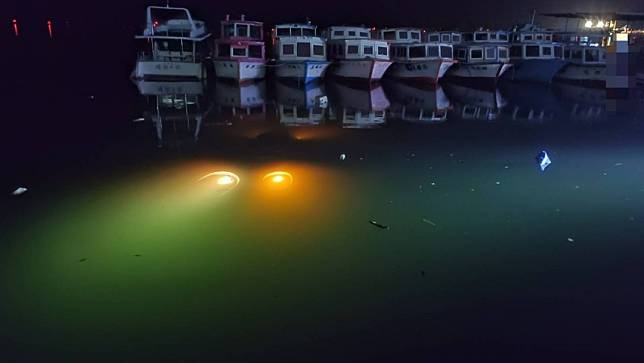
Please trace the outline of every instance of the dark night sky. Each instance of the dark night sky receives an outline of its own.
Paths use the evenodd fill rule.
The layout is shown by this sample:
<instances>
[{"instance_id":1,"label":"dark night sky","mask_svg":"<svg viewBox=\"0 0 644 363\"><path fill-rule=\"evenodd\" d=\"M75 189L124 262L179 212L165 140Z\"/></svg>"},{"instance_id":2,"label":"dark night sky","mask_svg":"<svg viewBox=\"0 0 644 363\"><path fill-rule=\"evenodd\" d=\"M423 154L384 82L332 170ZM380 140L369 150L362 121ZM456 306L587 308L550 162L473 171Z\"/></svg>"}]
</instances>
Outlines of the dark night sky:
<instances>
[{"instance_id":1,"label":"dark night sky","mask_svg":"<svg viewBox=\"0 0 644 363\"><path fill-rule=\"evenodd\" d=\"M512 1L490 0L433 1L427 0L326 0L322 1L284 0L280 1L260 0L233 1L197 0L171 1L171 5L190 7L195 15L207 21L211 27L226 13L234 15L243 13L250 17L262 20L269 24L290 20L300 20L307 16L320 25L336 24L399 25L425 26L431 28L457 27L463 29L481 26L506 26L526 21L535 7L538 12L567 11L644 11L644 1L638 0L589 1L575 0L532 0ZM74 22L105 26L116 22L141 23L143 19L143 8L149 4L165 4L164 0L158 1L125 0L105 1L94 1L62 0L58 1L30 0L10 0L3 7L3 12L7 10L7 24L14 15L26 23L33 21L39 23L45 18L50 17L56 19L66 18Z\"/></svg>"}]
</instances>

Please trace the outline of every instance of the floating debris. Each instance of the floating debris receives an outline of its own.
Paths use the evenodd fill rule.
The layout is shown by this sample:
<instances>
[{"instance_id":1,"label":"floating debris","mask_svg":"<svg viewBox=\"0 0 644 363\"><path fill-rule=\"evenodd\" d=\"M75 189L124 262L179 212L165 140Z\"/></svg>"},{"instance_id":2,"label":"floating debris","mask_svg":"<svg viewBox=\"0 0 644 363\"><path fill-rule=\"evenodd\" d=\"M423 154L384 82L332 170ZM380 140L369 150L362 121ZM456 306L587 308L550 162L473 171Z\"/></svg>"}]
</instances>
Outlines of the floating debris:
<instances>
[{"instance_id":1,"label":"floating debris","mask_svg":"<svg viewBox=\"0 0 644 363\"><path fill-rule=\"evenodd\" d=\"M370 220L369 223L381 229L389 229L389 226L384 225L379 223L374 220Z\"/></svg>"},{"instance_id":2,"label":"floating debris","mask_svg":"<svg viewBox=\"0 0 644 363\"><path fill-rule=\"evenodd\" d=\"M506 165L505 164L504 169L509 169L509 167L510 166Z\"/></svg>"},{"instance_id":3,"label":"floating debris","mask_svg":"<svg viewBox=\"0 0 644 363\"><path fill-rule=\"evenodd\" d=\"M141 117L139 118L137 118L132 121L132 122L137 123L137 122L141 122L145 121L145 118Z\"/></svg>"},{"instance_id":4,"label":"floating debris","mask_svg":"<svg viewBox=\"0 0 644 363\"><path fill-rule=\"evenodd\" d=\"M623 163L619 162L617 163L615 163L614 166L618 167L623 165Z\"/></svg>"},{"instance_id":5,"label":"floating debris","mask_svg":"<svg viewBox=\"0 0 644 363\"><path fill-rule=\"evenodd\" d=\"M87 261L87 258L83 258L78 261L80 263Z\"/></svg>"},{"instance_id":6,"label":"floating debris","mask_svg":"<svg viewBox=\"0 0 644 363\"><path fill-rule=\"evenodd\" d=\"M575 241L573 238L569 237L567 239L568 242L572 243L576 242Z\"/></svg>"},{"instance_id":7,"label":"floating debris","mask_svg":"<svg viewBox=\"0 0 644 363\"><path fill-rule=\"evenodd\" d=\"M501 185L501 182L500 181L496 181L495 184L497 185Z\"/></svg>"},{"instance_id":8,"label":"floating debris","mask_svg":"<svg viewBox=\"0 0 644 363\"><path fill-rule=\"evenodd\" d=\"M470 189L471 192L475 192L476 190L473 188Z\"/></svg>"},{"instance_id":9,"label":"floating debris","mask_svg":"<svg viewBox=\"0 0 644 363\"><path fill-rule=\"evenodd\" d=\"M436 186L436 183L435 182L431 182L432 187L433 186Z\"/></svg>"},{"instance_id":10,"label":"floating debris","mask_svg":"<svg viewBox=\"0 0 644 363\"><path fill-rule=\"evenodd\" d=\"M143 255L137 254L132 255L135 257L140 257Z\"/></svg>"},{"instance_id":11,"label":"floating debris","mask_svg":"<svg viewBox=\"0 0 644 363\"><path fill-rule=\"evenodd\" d=\"M17 196L21 195L27 192L28 190L27 188L23 187L19 187L13 191L12 194L12 195Z\"/></svg>"},{"instance_id":12,"label":"floating debris","mask_svg":"<svg viewBox=\"0 0 644 363\"><path fill-rule=\"evenodd\" d=\"M547 152L543 149L537 156L536 158L539 164L541 171L545 171L550 164L552 163Z\"/></svg>"},{"instance_id":13,"label":"floating debris","mask_svg":"<svg viewBox=\"0 0 644 363\"><path fill-rule=\"evenodd\" d=\"M341 155L340 153L339 159L343 161L346 160L346 156L347 158L346 154L342 153Z\"/></svg>"},{"instance_id":14,"label":"floating debris","mask_svg":"<svg viewBox=\"0 0 644 363\"><path fill-rule=\"evenodd\" d=\"M431 225L435 227L438 225L434 222L426 218L422 218L422 220L423 222Z\"/></svg>"},{"instance_id":15,"label":"floating debris","mask_svg":"<svg viewBox=\"0 0 644 363\"><path fill-rule=\"evenodd\" d=\"M579 185L575 185L575 189L580 189L580 186Z\"/></svg>"},{"instance_id":16,"label":"floating debris","mask_svg":"<svg viewBox=\"0 0 644 363\"><path fill-rule=\"evenodd\" d=\"M420 271L421 276L425 277L423 276L425 276L425 271L423 270Z\"/></svg>"}]
</instances>

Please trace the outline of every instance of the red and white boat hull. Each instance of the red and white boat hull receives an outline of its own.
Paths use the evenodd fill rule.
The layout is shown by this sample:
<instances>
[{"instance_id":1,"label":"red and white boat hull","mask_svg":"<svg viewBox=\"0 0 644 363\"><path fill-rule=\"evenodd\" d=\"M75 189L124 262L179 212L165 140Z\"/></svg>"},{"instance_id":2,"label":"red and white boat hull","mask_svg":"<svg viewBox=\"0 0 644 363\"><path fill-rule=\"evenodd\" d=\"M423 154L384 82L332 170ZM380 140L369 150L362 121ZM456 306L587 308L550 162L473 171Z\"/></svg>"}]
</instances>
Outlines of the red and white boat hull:
<instances>
[{"instance_id":1,"label":"red and white boat hull","mask_svg":"<svg viewBox=\"0 0 644 363\"><path fill-rule=\"evenodd\" d=\"M394 63L390 69L388 74L389 76L403 80L426 82L436 84L456 62L442 59L435 59L435 60L400 62Z\"/></svg>"},{"instance_id":2,"label":"red and white boat hull","mask_svg":"<svg viewBox=\"0 0 644 363\"><path fill-rule=\"evenodd\" d=\"M231 79L241 83L265 78L266 71L266 66L264 61L234 60L214 60L215 74L219 78Z\"/></svg>"},{"instance_id":3,"label":"red and white boat hull","mask_svg":"<svg viewBox=\"0 0 644 363\"><path fill-rule=\"evenodd\" d=\"M363 60L340 60L328 71L334 76L352 79L373 82L378 81L382 78L389 67L391 66L392 62L390 61L371 59L367 59Z\"/></svg>"}]
</instances>

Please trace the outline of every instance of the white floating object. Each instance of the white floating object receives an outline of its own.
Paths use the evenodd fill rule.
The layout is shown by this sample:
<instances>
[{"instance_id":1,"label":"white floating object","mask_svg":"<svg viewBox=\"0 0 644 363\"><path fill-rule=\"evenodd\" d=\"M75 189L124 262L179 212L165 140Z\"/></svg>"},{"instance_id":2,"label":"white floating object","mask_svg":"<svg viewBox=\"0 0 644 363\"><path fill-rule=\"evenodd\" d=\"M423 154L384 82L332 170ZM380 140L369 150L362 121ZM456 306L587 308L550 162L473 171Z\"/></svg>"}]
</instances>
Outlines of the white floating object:
<instances>
[{"instance_id":1,"label":"white floating object","mask_svg":"<svg viewBox=\"0 0 644 363\"><path fill-rule=\"evenodd\" d=\"M21 195L28 191L28 189L24 187L19 187L13 191L12 194L12 195L17 196Z\"/></svg>"},{"instance_id":2,"label":"white floating object","mask_svg":"<svg viewBox=\"0 0 644 363\"><path fill-rule=\"evenodd\" d=\"M346 156L347 158L346 154L342 153L341 155L340 153L339 159L343 161L346 160Z\"/></svg>"},{"instance_id":3,"label":"white floating object","mask_svg":"<svg viewBox=\"0 0 644 363\"><path fill-rule=\"evenodd\" d=\"M320 108L327 108L328 104L328 97L326 96L319 96L317 99L317 103Z\"/></svg>"},{"instance_id":4,"label":"white floating object","mask_svg":"<svg viewBox=\"0 0 644 363\"><path fill-rule=\"evenodd\" d=\"M422 221L425 223L429 224L433 226L437 226L435 225L437 224L432 221L426 218L422 218Z\"/></svg>"},{"instance_id":5,"label":"white floating object","mask_svg":"<svg viewBox=\"0 0 644 363\"><path fill-rule=\"evenodd\" d=\"M134 119L133 122L141 122L145 121L145 118L141 117L140 118Z\"/></svg>"},{"instance_id":6,"label":"white floating object","mask_svg":"<svg viewBox=\"0 0 644 363\"><path fill-rule=\"evenodd\" d=\"M570 237L566 240L568 240L568 242L573 243L574 241L574 239Z\"/></svg>"},{"instance_id":7,"label":"white floating object","mask_svg":"<svg viewBox=\"0 0 644 363\"><path fill-rule=\"evenodd\" d=\"M547 152L543 149L537 156L537 160L539 164L541 171L545 171L550 164L552 163L549 157Z\"/></svg>"}]
</instances>

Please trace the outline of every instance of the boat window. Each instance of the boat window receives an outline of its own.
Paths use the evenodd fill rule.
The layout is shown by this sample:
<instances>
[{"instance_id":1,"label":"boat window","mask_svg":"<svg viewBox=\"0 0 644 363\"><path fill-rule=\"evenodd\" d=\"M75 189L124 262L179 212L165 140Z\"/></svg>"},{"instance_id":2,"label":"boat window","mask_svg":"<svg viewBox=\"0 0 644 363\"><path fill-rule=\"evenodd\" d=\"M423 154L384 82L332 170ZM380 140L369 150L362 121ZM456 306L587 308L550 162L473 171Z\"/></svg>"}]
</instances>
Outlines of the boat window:
<instances>
[{"instance_id":1,"label":"boat window","mask_svg":"<svg viewBox=\"0 0 644 363\"><path fill-rule=\"evenodd\" d=\"M260 45L250 45L248 49L249 49L248 54L249 52L249 57L254 58L263 58L262 51L262 46Z\"/></svg>"},{"instance_id":2,"label":"boat window","mask_svg":"<svg viewBox=\"0 0 644 363\"><path fill-rule=\"evenodd\" d=\"M571 55L571 53L570 49L565 49L564 52L564 58L566 59L570 59Z\"/></svg>"},{"instance_id":3,"label":"boat window","mask_svg":"<svg viewBox=\"0 0 644 363\"><path fill-rule=\"evenodd\" d=\"M490 36L490 40L497 40L497 34L495 33L491 33Z\"/></svg>"},{"instance_id":4,"label":"boat window","mask_svg":"<svg viewBox=\"0 0 644 363\"><path fill-rule=\"evenodd\" d=\"M539 57L540 55L539 50L539 46L533 45L535 46L526 46L525 53L527 58L528 57Z\"/></svg>"},{"instance_id":5,"label":"boat window","mask_svg":"<svg viewBox=\"0 0 644 363\"><path fill-rule=\"evenodd\" d=\"M333 32L333 35L336 36L342 36L344 35L344 31L339 31L337 30Z\"/></svg>"},{"instance_id":6,"label":"boat window","mask_svg":"<svg viewBox=\"0 0 644 363\"><path fill-rule=\"evenodd\" d=\"M452 47L443 45L443 46L440 47L441 57L444 58L453 58L453 49Z\"/></svg>"},{"instance_id":7,"label":"boat window","mask_svg":"<svg viewBox=\"0 0 644 363\"><path fill-rule=\"evenodd\" d=\"M582 60L582 56L583 54L581 49L573 49L571 53L571 59L580 60Z\"/></svg>"},{"instance_id":8,"label":"boat window","mask_svg":"<svg viewBox=\"0 0 644 363\"><path fill-rule=\"evenodd\" d=\"M294 53L294 45L292 44L283 44L282 47L282 54L285 55L293 55Z\"/></svg>"},{"instance_id":9,"label":"boat window","mask_svg":"<svg viewBox=\"0 0 644 363\"><path fill-rule=\"evenodd\" d=\"M297 56L300 57L310 57L311 55L311 48L310 43L306 42L298 42L297 45Z\"/></svg>"},{"instance_id":10,"label":"boat window","mask_svg":"<svg viewBox=\"0 0 644 363\"><path fill-rule=\"evenodd\" d=\"M438 42L440 40L440 36L437 34L431 34L429 37L429 41L432 42Z\"/></svg>"},{"instance_id":11,"label":"boat window","mask_svg":"<svg viewBox=\"0 0 644 363\"><path fill-rule=\"evenodd\" d=\"M234 26L233 24L227 24L225 25L224 26L224 33L227 37L231 37L235 35L235 31Z\"/></svg>"},{"instance_id":12,"label":"boat window","mask_svg":"<svg viewBox=\"0 0 644 363\"><path fill-rule=\"evenodd\" d=\"M315 36L315 29L308 28L304 28L303 30L302 28L302 32L304 36Z\"/></svg>"},{"instance_id":13,"label":"boat window","mask_svg":"<svg viewBox=\"0 0 644 363\"><path fill-rule=\"evenodd\" d=\"M524 35L524 39L525 41L532 40L533 40L533 36L531 35Z\"/></svg>"},{"instance_id":14,"label":"boat window","mask_svg":"<svg viewBox=\"0 0 644 363\"><path fill-rule=\"evenodd\" d=\"M321 56L325 55L324 54L324 47L321 45L314 45L313 47L313 51L314 55Z\"/></svg>"},{"instance_id":15,"label":"boat window","mask_svg":"<svg viewBox=\"0 0 644 363\"><path fill-rule=\"evenodd\" d=\"M544 56L552 56L553 49L551 48L553 47L541 47L543 57Z\"/></svg>"},{"instance_id":16,"label":"boat window","mask_svg":"<svg viewBox=\"0 0 644 363\"><path fill-rule=\"evenodd\" d=\"M475 40L479 41L483 41L488 40L488 33L475 33Z\"/></svg>"},{"instance_id":17,"label":"boat window","mask_svg":"<svg viewBox=\"0 0 644 363\"><path fill-rule=\"evenodd\" d=\"M536 36L536 40L543 40L543 35L541 34L537 34Z\"/></svg>"},{"instance_id":18,"label":"boat window","mask_svg":"<svg viewBox=\"0 0 644 363\"><path fill-rule=\"evenodd\" d=\"M383 34L383 39L386 40L395 40L395 31L385 31L381 34Z\"/></svg>"},{"instance_id":19,"label":"boat window","mask_svg":"<svg viewBox=\"0 0 644 363\"><path fill-rule=\"evenodd\" d=\"M358 54L359 48L357 45L349 45L347 48L347 54Z\"/></svg>"},{"instance_id":20,"label":"boat window","mask_svg":"<svg viewBox=\"0 0 644 363\"><path fill-rule=\"evenodd\" d=\"M506 48L499 48L498 51L498 55L499 59L507 59L508 57L508 49Z\"/></svg>"},{"instance_id":21,"label":"boat window","mask_svg":"<svg viewBox=\"0 0 644 363\"><path fill-rule=\"evenodd\" d=\"M464 49L458 49L457 56L458 59L465 60L466 58L466 50Z\"/></svg>"},{"instance_id":22,"label":"boat window","mask_svg":"<svg viewBox=\"0 0 644 363\"><path fill-rule=\"evenodd\" d=\"M411 39L418 40L420 39L420 33L416 32L411 32Z\"/></svg>"},{"instance_id":23,"label":"boat window","mask_svg":"<svg viewBox=\"0 0 644 363\"><path fill-rule=\"evenodd\" d=\"M496 59L496 48L486 48L485 52L487 53L485 55L486 59Z\"/></svg>"},{"instance_id":24,"label":"boat window","mask_svg":"<svg viewBox=\"0 0 644 363\"><path fill-rule=\"evenodd\" d=\"M450 42L451 38L450 40L450 35L448 34L444 34L442 35L441 36L441 41L444 42Z\"/></svg>"},{"instance_id":25,"label":"boat window","mask_svg":"<svg viewBox=\"0 0 644 363\"><path fill-rule=\"evenodd\" d=\"M355 36L356 34L356 32L354 31L348 31L348 36Z\"/></svg>"},{"instance_id":26,"label":"boat window","mask_svg":"<svg viewBox=\"0 0 644 363\"><path fill-rule=\"evenodd\" d=\"M248 35L248 25L244 24L236 24L237 36L240 37L247 37Z\"/></svg>"},{"instance_id":27,"label":"boat window","mask_svg":"<svg viewBox=\"0 0 644 363\"><path fill-rule=\"evenodd\" d=\"M552 35L546 35L545 38L546 41L551 41L552 39Z\"/></svg>"},{"instance_id":28,"label":"boat window","mask_svg":"<svg viewBox=\"0 0 644 363\"><path fill-rule=\"evenodd\" d=\"M511 57L522 57L523 55L522 46L512 46L510 50Z\"/></svg>"},{"instance_id":29,"label":"boat window","mask_svg":"<svg viewBox=\"0 0 644 363\"><path fill-rule=\"evenodd\" d=\"M556 46L555 45L554 50L555 57L561 59L562 57L562 47L558 46Z\"/></svg>"},{"instance_id":30,"label":"boat window","mask_svg":"<svg viewBox=\"0 0 644 363\"><path fill-rule=\"evenodd\" d=\"M217 48L218 56L222 56L229 57L231 54L231 48L229 44L219 44Z\"/></svg>"},{"instance_id":31,"label":"boat window","mask_svg":"<svg viewBox=\"0 0 644 363\"><path fill-rule=\"evenodd\" d=\"M291 35L294 36L302 36L302 29L300 28L294 28L292 29L291 30Z\"/></svg>"},{"instance_id":32,"label":"boat window","mask_svg":"<svg viewBox=\"0 0 644 363\"><path fill-rule=\"evenodd\" d=\"M508 39L508 34L504 33L499 33L498 35L498 39L502 41L507 41Z\"/></svg>"},{"instance_id":33,"label":"boat window","mask_svg":"<svg viewBox=\"0 0 644 363\"><path fill-rule=\"evenodd\" d=\"M246 56L246 48L233 48L233 56Z\"/></svg>"},{"instance_id":34,"label":"boat window","mask_svg":"<svg viewBox=\"0 0 644 363\"><path fill-rule=\"evenodd\" d=\"M471 49L470 52L470 59L482 59L483 57L483 50L481 49Z\"/></svg>"},{"instance_id":35,"label":"boat window","mask_svg":"<svg viewBox=\"0 0 644 363\"><path fill-rule=\"evenodd\" d=\"M599 53L597 49L586 49L585 52L585 61L588 62L598 62L599 60Z\"/></svg>"},{"instance_id":36,"label":"boat window","mask_svg":"<svg viewBox=\"0 0 644 363\"><path fill-rule=\"evenodd\" d=\"M257 39L260 39L261 37L261 27L259 26L250 26L250 37Z\"/></svg>"},{"instance_id":37,"label":"boat window","mask_svg":"<svg viewBox=\"0 0 644 363\"><path fill-rule=\"evenodd\" d=\"M428 46L427 49L427 56L430 57L435 57L435 58L439 57L439 47L437 46Z\"/></svg>"},{"instance_id":38,"label":"boat window","mask_svg":"<svg viewBox=\"0 0 644 363\"><path fill-rule=\"evenodd\" d=\"M475 36L471 33L467 33L463 35L465 41L473 41L474 37Z\"/></svg>"},{"instance_id":39,"label":"boat window","mask_svg":"<svg viewBox=\"0 0 644 363\"><path fill-rule=\"evenodd\" d=\"M364 46L363 49L363 54L373 55L373 46Z\"/></svg>"},{"instance_id":40,"label":"boat window","mask_svg":"<svg viewBox=\"0 0 644 363\"><path fill-rule=\"evenodd\" d=\"M461 35L457 34L454 34L452 37L452 42L455 43L460 43L461 41Z\"/></svg>"},{"instance_id":41,"label":"boat window","mask_svg":"<svg viewBox=\"0 0 644 363\"><path fill-rule=\"evenodd\" d=\"M363 37L367 38L369 37L369 33L367 32L360 32L360 36Z\"/></svg>"},{"instance_id":42,"label":"boat window","mask_svg":"<svg viewBox=\"0 0 644 363\"><path fill-rule=\"evenodd\" d=\"M424 46L412 46L414 47L409 47L409 57L412 58L423 58L427 55L425 55L426 49Z\"/></svg>"},{"instance_id":43,"label":"boat window","mask_svg":"<svg viewBox=\"0 0 644 363\"><path fill-rule=\"evenodd\" d=\"M378 49L378 55L388 56L388 48L383 46L379 46Z\"/></svg>"},{"instance_id":44,"label":"boat window","mask_svg":"<svg viewBox=\"0 0 644 363\"><path fill-rule=\"evenodd\" d=\"M276 34L279 38L279 36L290 36L290 29L288 28L279 28L276 30Z\"/></svg>"},{"instance_id":45,"label":"boat window","mask_svg":"<svg viewBox=\"0 0 644 363\"><path fill-rule=\"evenodd\" d=\"M402 39L408 39L408 33L405 31L399 31L398 34L399 34L399 38Z\"/></svg>"}]
</instances>

